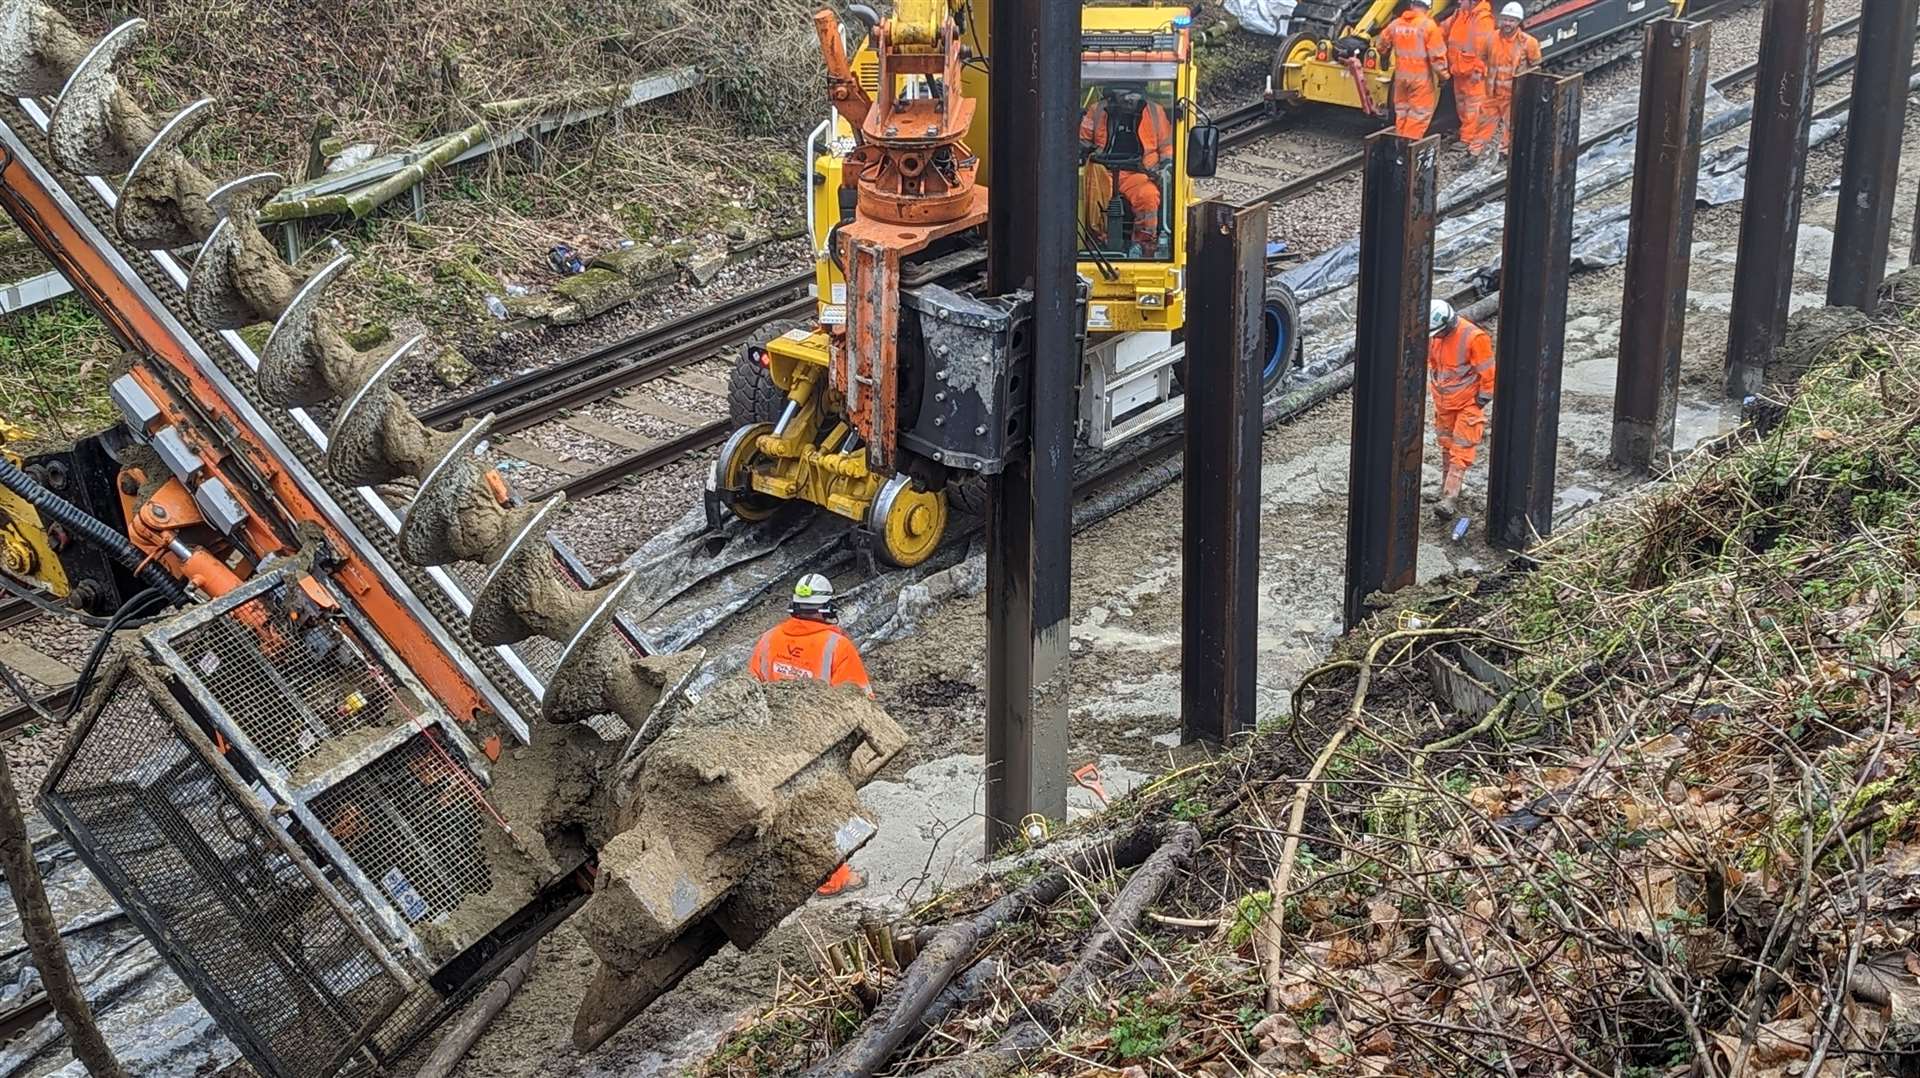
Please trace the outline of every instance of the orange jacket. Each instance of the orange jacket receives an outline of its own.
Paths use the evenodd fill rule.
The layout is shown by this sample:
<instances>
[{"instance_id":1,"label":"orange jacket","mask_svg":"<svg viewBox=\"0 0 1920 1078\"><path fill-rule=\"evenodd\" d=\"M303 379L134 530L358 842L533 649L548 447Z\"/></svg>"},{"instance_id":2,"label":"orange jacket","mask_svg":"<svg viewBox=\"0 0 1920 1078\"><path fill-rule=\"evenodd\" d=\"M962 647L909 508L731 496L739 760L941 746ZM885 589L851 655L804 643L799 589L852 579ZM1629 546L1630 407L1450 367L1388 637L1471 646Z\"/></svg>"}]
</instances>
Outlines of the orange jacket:
<instances>
[{"instance_id":1,"label":"orange jacket","mask_svg":"<svg viewBox=\"0 0 1920 1078\"><path fill-rule=\"evenodd\" d=\"M1158 103L1148 100L1142 108L1137 131L1142 150L1142 168L1150 169L1171 158L1173 151L1173 128L1167 113ZM1109 138L1109 127L1106 100L1096 100L1083 116L1079 131L1080 141L1091 144L1099 151L1106 151Z\"/></svg>"},{"instance_id":2,"label":"orange jacket","mask_svg":"<svg viewBox=\"0 0 1920 1078\"><path fill-rule=\"evenodd\" d=\"M1435 71L1440 80L1449 77L1449 65L1445 40L1438 26L1429 16L1409 7L1381 33L1393 58L1396 80L1431 82Z\"/></svg>"},{"instance_id":3,"label":"orange jacket","mask_svg":"<svg viewBox=\"0 0 1920 1078\"><path fill-rule=\"evenodd\" d=\"M841 628L826 622L796 617L790 617L764 633L755 646L748 670L758 680L770 682L791 679L823 680L834 686L852 684L871 694L868 674L853 642Z\"/></svg>"},{"instance_id":4,"label":"orange jacket","mask_svg":"<svg viewBox=\"0 0 1920 1078\"><path fill-rule=\"evenodd\" d=\"M1490 43L1488 90L1493 98L1502 99L1510 97L1513 85L1519 75L1538 66L1541 62L1541 48L1538 40L1523 30L1518 30L1510 37L1496 31Z\"/></svg>"},{"instance_id":5,"label":"orange jacket","mask_svg":"<svg viewBox=\"0 0 1920 1078\"><path fill-rule=\"evenodd\" d=\"M1493 395L1495 385L1494 351L1492 338L1486 331L1464 318L1460 318L1451 332L1431 339L1428 360L1430 390L1437 405L1446 406L1458 404L1475 397Z\"/></svg>"},{"instance_id":6,"label":"orange jacket","mask_svg":"<svg viewBox=\"0 0 1920 1078\"><path fill-rule=\"evenodd\" d=\"M1491 41L1498 33L1489 0L1462 0L1448 20L1445 36L1451 77L1458 80L1485 76L1491 59Z\"/></svg>"}]
</instances>

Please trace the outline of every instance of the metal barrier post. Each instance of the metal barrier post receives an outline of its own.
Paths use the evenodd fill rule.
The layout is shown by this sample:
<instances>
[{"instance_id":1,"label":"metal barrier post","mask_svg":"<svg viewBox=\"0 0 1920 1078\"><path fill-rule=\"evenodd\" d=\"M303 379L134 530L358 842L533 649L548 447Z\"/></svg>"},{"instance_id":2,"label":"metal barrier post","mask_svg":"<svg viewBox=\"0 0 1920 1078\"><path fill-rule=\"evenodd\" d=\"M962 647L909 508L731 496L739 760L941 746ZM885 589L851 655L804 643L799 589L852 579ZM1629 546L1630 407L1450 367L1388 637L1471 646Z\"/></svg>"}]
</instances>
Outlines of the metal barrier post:
<instances>
[{"instance_id":1,"label":"metal barrier post","mask_svg":"<svg viewBox=\"0 0 1920 1078\"><path fill-rule=\"evenodd\" d=\"M1426 408L1426 372L1439 139L1433 136L1414 142L1383 131L1368 138L1363 187L1352 426L1344 620L1349 629L1367 616L1366 597L1373 592L1397 590L1415 582L1420 517L1421 469Z\"/></svg>"},{"instance_id":2,"label":"metal barrier post","mask_svg":"<svg viewBox=\"0 0 1920 1078\"><path fill-rule=\"evenodd\" d=\"M1710 37L1709 25L1663 18L1648 25L1646 35L1614 415L1610 458L1617 464L1638 471L1649 471L1658 453L1671 449L1676 414Z\"/></svg>"},{"instance_id":3,"label":"metal barrier post","mask_svg":"<svg viewBox=\"0 0 1920 1078\"><path fill-rule=\"evenodd\" d=\"M1187 319L1185 457L1184 463L1181 709L1183 740L1221 744L1254 727L1259 593L1259 528L1262 428L1261 349L1267 215L1265 205L1237 210L1224 202L1210 201L1191 206L1188 217L1190 298Z\"/></svg>"}]
</instances>

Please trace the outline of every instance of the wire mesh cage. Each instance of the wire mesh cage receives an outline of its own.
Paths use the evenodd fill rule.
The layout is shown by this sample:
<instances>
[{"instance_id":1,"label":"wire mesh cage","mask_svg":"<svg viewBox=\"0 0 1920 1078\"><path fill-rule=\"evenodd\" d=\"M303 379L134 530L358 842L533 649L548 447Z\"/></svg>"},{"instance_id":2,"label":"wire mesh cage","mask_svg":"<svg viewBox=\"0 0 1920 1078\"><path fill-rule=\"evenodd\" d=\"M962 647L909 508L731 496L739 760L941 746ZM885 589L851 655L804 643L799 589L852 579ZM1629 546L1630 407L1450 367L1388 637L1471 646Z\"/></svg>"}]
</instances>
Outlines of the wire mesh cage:
<instances>
[{"instance_id":1,"label":"wire mesh cage","mask_svg":"<svg viewBox=\"0 0 1920 1078\"><path fill-rule=\"evenodd\" d=\"M410 739L311 800L311 810L367 878L374 881L407 921L420 930L437 959L449 959L492 925L462 925L453 918L465 902L492 890L492 880L483 846L486 830L505 826L494 817L474 777L441 744L430 731Z\"/></svg>"},{"instance_id":2,"label":"wire mesh cage","mask_svg":"<svg viewBox=\"0 0 1920 1078\"><path fill-rule=\"evenodd\" d=\"M303 850L293 823L278 823L173 698L166 684L142 659L122 657L111 667L47 781L41 805L96 875L262 1074L288 1078L332 1075L352 1056L416 982L400 968Z\"/></svg>"},{"instance_id":3,"label":"wire mesh cage","mask_svg":"<svg viewBox=\"0 0 1920 1078\"><path fill-rule=\"evenodd\" d=\"M332 754L321 750L352 743L356 735L384 728L420 709L419 702L398 700L395 685L383 676L365 641L298 584L284 579L252 593L217 617L202 620L168 636L167 645L189 669L197 690L229 716L255 750L295 774L331 760Z\"/></svg>"}]
</instances>

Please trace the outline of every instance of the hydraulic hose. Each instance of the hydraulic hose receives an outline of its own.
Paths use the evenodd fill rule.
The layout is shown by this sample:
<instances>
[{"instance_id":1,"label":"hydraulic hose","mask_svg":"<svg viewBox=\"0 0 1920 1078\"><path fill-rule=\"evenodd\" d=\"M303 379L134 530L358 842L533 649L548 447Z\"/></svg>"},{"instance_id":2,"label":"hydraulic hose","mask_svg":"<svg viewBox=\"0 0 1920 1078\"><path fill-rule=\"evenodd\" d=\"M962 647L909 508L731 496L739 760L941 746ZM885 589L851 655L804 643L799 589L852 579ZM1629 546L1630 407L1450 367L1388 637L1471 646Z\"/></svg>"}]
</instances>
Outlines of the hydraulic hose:
<instances>
[{"instance_id":1,"label":"hydraulic hose","mask_svg":"<svg viewBox=\"0 0 1920 1078\"><path fill-rule=\"evenodd\" d=\"M45 487L5 457L0 455L0 484L47 516L61 523L106 552L150 588L158 591L174 604L184 603L189 599L183 587L159 566L149 561L126 537Z\"/></svg>"}]
</instances>

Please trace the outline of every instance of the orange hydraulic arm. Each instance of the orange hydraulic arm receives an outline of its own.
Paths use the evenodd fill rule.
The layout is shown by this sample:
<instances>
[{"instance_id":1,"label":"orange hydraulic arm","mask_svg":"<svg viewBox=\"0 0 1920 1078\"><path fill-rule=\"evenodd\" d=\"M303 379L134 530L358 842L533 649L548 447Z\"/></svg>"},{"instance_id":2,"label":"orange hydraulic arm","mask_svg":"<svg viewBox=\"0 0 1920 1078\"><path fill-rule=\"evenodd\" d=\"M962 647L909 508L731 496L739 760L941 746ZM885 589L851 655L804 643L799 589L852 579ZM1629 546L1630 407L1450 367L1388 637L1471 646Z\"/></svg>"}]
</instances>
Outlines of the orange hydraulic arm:
<instances>
[{"instance_id":1,"label":"orange hydraulic arm","mask_svg":"<svg viewBox=\"0 0 1920 1078\"><path fill-rule=\"evenodd\" d=\"M814 22L828 69L832 105L857 130L859 146L844 162L858 194L855 218L837 228L837 256L847 278L847 324L831 329L834 353L828 384L845 399L845 414L868 446L870 464L883 473L894 470L897 443L898 349L901 262L937 240L986 223L988 208L987 190L977 182L979 158L964 144L977 104L961 92L962 50L954 20L943 12L935 21L923 0L920 22L883 21L872 30L878 62L878 98L869 98L850 70L837 17L822 9Z\"/></svg>"},{"instance_id":2,"label":"orange hydraulic arm","mask_svg":"<svg viewBox=\"0 0 1920 1078\"><path fill-rule=\"evenodd\" d=\"M193 433L209 473L220 476L231 491L256 493L239 537L241 572L271 553L289 557L301 549L296 537L303 533L323 538L340 560L332 574L395 651L454 716L470 717L492 708L388 581L360 554L361 544L338 528L276 454L203 371L169 322L127 279L128 267L94 241L70 214L70 205L44 183L38 173L0 144L0 204L139 359L134 374L170 421ZM132 519L131 538L176 573L214 594L231 588L240 575L213 551L172 548L182 529L168 528L181 498L170 496L154 501L168 516L158 519L143 511ZM221 446L208 443L204 431L224 431L232 441Z\"/></svg>"}]
</instances>

